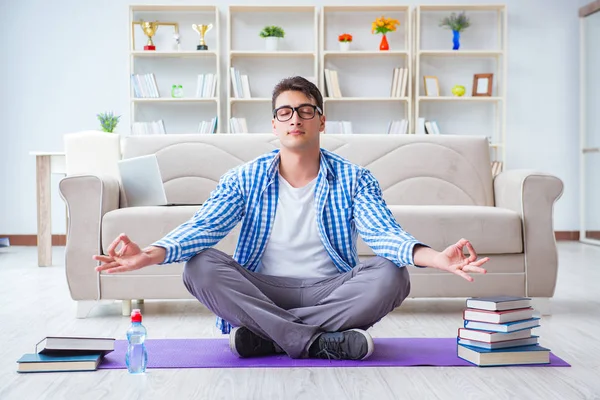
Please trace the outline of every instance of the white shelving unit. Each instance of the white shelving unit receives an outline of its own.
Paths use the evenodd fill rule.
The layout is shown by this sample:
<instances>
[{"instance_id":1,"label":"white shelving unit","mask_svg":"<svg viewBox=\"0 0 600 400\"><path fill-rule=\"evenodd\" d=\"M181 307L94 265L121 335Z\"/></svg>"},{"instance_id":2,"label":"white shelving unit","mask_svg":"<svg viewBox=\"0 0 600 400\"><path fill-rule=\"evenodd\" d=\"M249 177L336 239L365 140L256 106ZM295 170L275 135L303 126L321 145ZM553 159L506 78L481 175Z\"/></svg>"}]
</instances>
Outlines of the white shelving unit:
<instances>
[{"instance_id":1,"label":"white shelving unit","mask_svg":"<svg viewBox=\"0 0 600 400\"><path fill-rule=\"evenodd\" d=\"M227 92L227 132L231 132L230 121L232 117L246 118L248 133L267 133L272 131L271 125L272 111L271 103L272 89L280 80L293 75L299 75L318 80L318 11L316 6L232 6L228 7L227 22L228 29L226 82ZM281 26L285 32L284 38L280 40L279 48L275 51L267 51L264 39L258 35L265 26ZM248 76L251 98L235 98L232 85L232 66L241 74Z\"/></svg>"},{"instance_id":2,"label":"white shelving unit","mask_svg":"<svg viewBox=\"0 0 600 400\"><path fill-rule=\"evenodd\" d=\"M202 121L209 121L218 115L216 132L223 132L223 122L220 117L221 111L221 72L219 10L217 6L207 5L131 5L129 9L129 25L130 29L129 60L130 76L134 74L154 74L159 97L136 97L134 86L130 79L130 123L163 120L167 133L197 133L199 125ZM196 97L199 74L217 74L215 97ZM132 24L142 20L173 24L171 25L160 25L152 39L156 47L156 50L144 50L144 46L148 40L140 26ZM205 40L209 50L196 50L200 40L199 34L192 28L192 24L213 24L213 28L206 33ZM182 85L184 95L180 98L171 96L171 85ZM178 49L173 35L177 30L180 36L180 45Z\"/></svg>"},{"instance_id":3,"label":"white shelving unit","mask_svg":"<svg viewBox=\"0 0 600 400\"><path fill-rule=\"evenodd\" d=\"M319 84L324 97L324 111L329 121L351 121L353 133L385 133L391 120L407 119L409 133L412 128L412 29L412 21L409 7L390 5L378 6L364 5L352 6L324 6L320 17L320 59ZM371 23L380 16L397 19L400 23L396 31L386 34L390 50L379 50L381 35L371 33ZM409 70L405 97L391 97L394 67L404 67ZM342 97L330 97L326 88L325 69L336 70ZM348 51L339 51L338 35L349 33L354 37Z\"/></svg>"},{"instance_id":4,"label":"white shelving unit","mask_svg":"<svg viewBox=\"0 0 600 400\"><path fill-rule=\"evenodd\" d=\"M449 4L447 5L429 5L417 6L414 13L415 25L415 123L421 118L436 121L442 134L487 134L489 138L492 161L499 161L505 167L505 143L507 46L507 10L505 5L471 5ZM461 33L459 50L452 50L452 31L438 26L440 20L454 12L458 14L463 10L470 19L471 26ZM474 74L493 73L492 96L472 96ZM423 76L437 76L439 81L440 97L425 96ZM454 85L463 85L467 92L461 97L453 96L451 90Z\"/></svg>"}]
</instances>

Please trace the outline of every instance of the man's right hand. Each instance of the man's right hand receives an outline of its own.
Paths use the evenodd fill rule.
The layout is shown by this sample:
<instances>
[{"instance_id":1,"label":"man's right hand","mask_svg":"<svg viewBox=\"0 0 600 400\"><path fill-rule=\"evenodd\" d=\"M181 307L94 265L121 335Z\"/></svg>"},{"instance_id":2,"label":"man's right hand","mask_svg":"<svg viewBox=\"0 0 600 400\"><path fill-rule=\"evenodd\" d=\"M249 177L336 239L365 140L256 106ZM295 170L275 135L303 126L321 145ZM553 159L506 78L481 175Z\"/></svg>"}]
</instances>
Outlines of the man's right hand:
<instances>
[{"instance_id":1,"label":"man's right hand","mask_svg":"<svg viewBox=\"0 0 600 400\"><path fill-rule=\"evenodd\" d=\"M151 246L143 250L135 243L130 240L125 234L121 234L111 243L107 250L108 255L94 255L93 258L102 264L96 267L96 271L105 271L108 273L116 273L130 271L140 269L147 266L163 262L167 253L164 248ZM116 249L122 241L123 245L118 252Z\"/></svg>"}]
</instances>

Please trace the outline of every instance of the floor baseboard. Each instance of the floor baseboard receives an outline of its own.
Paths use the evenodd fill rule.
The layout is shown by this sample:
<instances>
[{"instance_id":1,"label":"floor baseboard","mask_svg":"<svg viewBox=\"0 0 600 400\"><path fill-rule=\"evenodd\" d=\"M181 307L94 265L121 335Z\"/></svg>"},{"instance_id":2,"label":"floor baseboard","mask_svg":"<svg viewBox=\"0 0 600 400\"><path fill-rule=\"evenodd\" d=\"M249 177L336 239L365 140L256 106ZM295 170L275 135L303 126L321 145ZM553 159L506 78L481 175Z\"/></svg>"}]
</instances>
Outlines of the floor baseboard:
<instances>
[{"instance_id":1,"label":"floor baseboard","mask_svg":"<svg viewBox=\"0 0 600 400\"><path fill-rule=\"evenodd\" d=\"M37 246L37 235L20 235L0 234L0 238L8 238L12 246ZM555 237L557 241L578 241L580 237L580 231L555 231ZM64 246L66 243L66 235L52 235L52 246ZM588 237L596 239L600 239L600 231L589 231Z\"/></svg>"},{"instance_id":2,"label":"floor baseboard","mask_svg":"<svg viewBox=\"0 0 600 400\"><path fill-rule=\"evenodd\" d=\"M9 242L11 246L37 246L37 235L18 235L4 234L0 234L0 237L4 238L8 238ZM64 246L66 243L66 235L52 235L52 246Z\"/></svg>"}]
</instances>

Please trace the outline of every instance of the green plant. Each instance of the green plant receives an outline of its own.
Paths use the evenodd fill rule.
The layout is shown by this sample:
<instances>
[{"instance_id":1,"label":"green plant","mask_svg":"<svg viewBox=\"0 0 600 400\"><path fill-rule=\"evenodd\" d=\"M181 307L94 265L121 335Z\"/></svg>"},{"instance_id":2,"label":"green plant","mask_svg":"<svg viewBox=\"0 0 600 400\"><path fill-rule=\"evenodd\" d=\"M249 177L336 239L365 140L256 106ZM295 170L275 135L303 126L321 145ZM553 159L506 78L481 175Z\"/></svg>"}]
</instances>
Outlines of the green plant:
<instances>
[{"instance_id":1,"label":"green plant","mask_svg":"<svg viewBox=\"0 0 600 400\"><path fill-rule=\"evenodd\" d=\"M454 31L462 32L463 31L470 26L470 20L466 15L464 11L459 14L453 13L448 17L443 18L440 22L439 27L447 27Z\"/></svg>"},{"instance_id":2,"label":"green plant","mask_svg":"<svg viewBox=\"0 0 600 400\"><path fill-rule=\"evenodd\" d=\"M118 124L121 116L116 116L111 112L101 113L97 114L97 117L100 122L103 131L112 133Z\"/></svg>"},{"instance_id":3,"label":"green plant","mask_svg":"<svg viewBox=\"0 0 600 400\"><path fill-rule=\"evenodd\" d=\"M276 37L283 38L285 34L284 29L278 26L265 26L261 31L259 35L263 38L270 37Z\"/></svg>"}]
</instances>

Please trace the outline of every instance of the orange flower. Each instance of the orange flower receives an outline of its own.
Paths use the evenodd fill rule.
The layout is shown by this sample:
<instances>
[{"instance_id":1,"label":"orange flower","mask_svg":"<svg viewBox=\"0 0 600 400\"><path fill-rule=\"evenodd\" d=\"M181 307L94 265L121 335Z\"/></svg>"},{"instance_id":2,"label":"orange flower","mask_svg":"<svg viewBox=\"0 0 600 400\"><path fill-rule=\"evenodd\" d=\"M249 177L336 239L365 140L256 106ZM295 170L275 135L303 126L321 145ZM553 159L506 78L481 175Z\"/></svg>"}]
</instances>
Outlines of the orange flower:
<instances>
[{"instance_id":1,"label":"orange flower","mask_svg":"<svg viewBox=\"0 0 600 400\"><path fill-rule=\"evenodd\" d=\"M339 35L338 40L340 42L352 42L352 38L353 39L351 34L344 33L344 34Z\"/></svg>"},{"instance_id":2,"label":"orange flower","mask_svg":"<svg viewBox=\"0 0 600 400\"><path fill-rule=\"evenodd\" d=\"M381 18L377 18L372 24L372 30L371 28L372 33L378 33L385 34L391 31L396 31L397 27L401 23L397 19L389 18L382 16Z\"/></svg>"}]
</instances>

